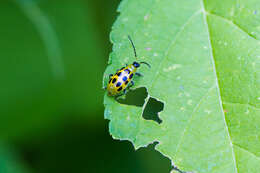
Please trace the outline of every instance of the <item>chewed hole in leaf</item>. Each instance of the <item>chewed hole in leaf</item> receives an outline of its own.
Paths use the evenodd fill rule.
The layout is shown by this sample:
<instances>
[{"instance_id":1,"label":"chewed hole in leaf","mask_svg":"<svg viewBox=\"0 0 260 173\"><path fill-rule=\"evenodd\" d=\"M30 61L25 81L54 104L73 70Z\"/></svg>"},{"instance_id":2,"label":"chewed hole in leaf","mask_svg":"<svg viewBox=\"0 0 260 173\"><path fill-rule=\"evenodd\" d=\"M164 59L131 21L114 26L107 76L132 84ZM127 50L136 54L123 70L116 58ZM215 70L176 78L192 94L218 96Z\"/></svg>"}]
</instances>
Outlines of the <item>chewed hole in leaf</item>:
<instances>
[{"instance_id":1,"label":"chewed hole in leaf","mask_svg":"<svg viewBox=\"0 0 260 173\"><path fill-rule=\"evenodd\" d=\"M144 115L142 115L144 119L149 120L153 120L160 124L163 121L159 118L158 113L162 111L164 107L164 104L161 102L151 97L150 97L144 109L143 114Z\"/></svg>"},{"instance_id":2,"label":"chewed hole in leaf","mask_svg":"<svg viewBox=\"0 0 260 173\"><path fill-rule=\"evenodd\" d=\"M131 90L128 92L127 93L125 99L121 98L121 97L117 99L118 102L122 104L130 105L134 105L140 107L142 107L144 105L144 101L148 94L146 90L146 88L142 87L140 88L136 88L138 89Z\"/></svg>"},{"instance_id":3,"label":"chewed hole in leaf","mask_svg":"<svg viewBox=\"0 0 260 173\"><path fill-rule=\"evenodd\" d=\"M149 169L145 172L151 172L168 173L171 171L172 167L172 165L170 159L164 156L158 151L155 148L155 147L158 143L159 142L155 142L151 144L150 144L146 147L141 148L137 150L137 153L140 158L140 159L145 160L145 165L148 165ZM148 157L149 159L146 158Z\"/></svg>"},{"instance_id":4,"label":"chewed hole in leaf","mask_svg":"<svg viewBox=\"0 0 260 173\"><path fill-rule=\"evenodd\" d=\"M140 107L142 107L144 106L145 98L147 98L148 94L146 89L145 87L141 87L133 90L128 91L125 97L120 97L116 99L119 103L128 105L132 105ZM161 102L155 99L156 98L149 97L149 99L145 107L142 115L144 119L149 120L153 120L160 124L162 121L159 117L159 112L161 112L163 110L164 106L165 105Z\"/></svg>"}]
</instances>

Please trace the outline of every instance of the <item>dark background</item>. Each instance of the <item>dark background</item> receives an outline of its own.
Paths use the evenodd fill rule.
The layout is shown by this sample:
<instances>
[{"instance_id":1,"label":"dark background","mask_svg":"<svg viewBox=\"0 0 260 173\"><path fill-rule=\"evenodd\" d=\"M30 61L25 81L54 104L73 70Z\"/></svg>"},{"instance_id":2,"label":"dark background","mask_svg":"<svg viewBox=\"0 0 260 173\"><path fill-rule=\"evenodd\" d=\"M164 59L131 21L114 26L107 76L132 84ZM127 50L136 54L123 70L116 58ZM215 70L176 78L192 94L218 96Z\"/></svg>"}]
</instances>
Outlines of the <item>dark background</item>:
<instances>
[{"instance_id":1,"label":"dark background","mask_svg":"<svg viewBox=\"0 0 260 173\"><path fill-rule=\"evenodd\" d=\"M0 2L0 86L0 173L28 173L86 172L141 173L159 173L170 172L170 160L164 157L158 152L154 150L154 144L135 152L131 142L113 140L108 131L108 121L103 119L103 100L102 79L112 45L109 41L109 31L118 14L116 10L120 0L5 0Z\"/></svg>"}]
</instances>

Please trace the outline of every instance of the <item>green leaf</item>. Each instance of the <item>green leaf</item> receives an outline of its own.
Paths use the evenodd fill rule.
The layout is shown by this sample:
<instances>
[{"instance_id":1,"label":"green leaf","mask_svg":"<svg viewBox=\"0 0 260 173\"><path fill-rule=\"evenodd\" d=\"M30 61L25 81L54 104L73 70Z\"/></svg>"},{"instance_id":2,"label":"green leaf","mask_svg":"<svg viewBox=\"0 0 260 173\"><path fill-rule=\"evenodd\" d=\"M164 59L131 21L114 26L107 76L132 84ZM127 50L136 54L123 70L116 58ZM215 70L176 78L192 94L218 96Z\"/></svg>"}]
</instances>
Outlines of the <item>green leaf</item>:
<instances>
[{"instance_id":1,"label":"green leaf","mask_svg":"<svg viewBox=\"0 0 260 173\"><path fill-rule=\"evenodd\" d=\"M101 111L103 94L98 76L102 77L105 53L103 51L103 44L99 43L97 28L90 12L90 7L83 1L76 1L72 3L70 0L63 1L63 2L48 0L43 1L27 0L16 0L12 1L6 1L0 5L0 19L1 23L0 32L1 40L0 45L1 49L0 54L1 58L0 69L0 73L2 74L0 90L0 128L0 138L11 139L34 137L35 134L49 133L54 128L56 128L68 118L68 115L79 116L88 122L92 119L96 121L96 112Z\"/></svg>"},{"instance_id":2,"label":"green leaf","mask_svg":"<svg viewBox=\"0 0 260 173\"><path fill-rule=\"evenodd\" d=\"M24 164L22 159L20 159L13 148L7 145L0 142L0 172L3 173L27 173L32 172L27 168L26 164Z\"/></svg>"},{"instance_id":3,"label":"green leaf","mask_svg":"<svg viewBox=\"0 0 260 173\"><path fill-rule=\"evenodd\" d=\"M120 15L114 24L111 34L111 40L113 44L113 51L110 56L110 60L104 76L104 86L107 82L109 73L113 73L126 63L130 63L134 61L132 49L127 38L128 33L133 38L140 61L147 61L152 65L151 70L141 66L140 70L145 76L141 78L135 78L136 82L135 88L144 86L149 91L143 107L132 106L118 103L115 98L109 97L105 94L104 100L105 108L105 118L110 119L109 128L110 132L115 139L127 140L131 141L136 149L147 145L155 141L160 142L155 148L163 154L171 159L174 165L181 170L202 173L232 173L257 172L260 168L260 68L260 26L260 4L258 0L240 1L229 0L225 1L205 0L182 1L176 0L166 0L162 1L156 0L123 0L119 7ZM164 109L160 112L161 124L142 118L142 112L150 96L164 103Z\"/></svg>"}]
</instances>

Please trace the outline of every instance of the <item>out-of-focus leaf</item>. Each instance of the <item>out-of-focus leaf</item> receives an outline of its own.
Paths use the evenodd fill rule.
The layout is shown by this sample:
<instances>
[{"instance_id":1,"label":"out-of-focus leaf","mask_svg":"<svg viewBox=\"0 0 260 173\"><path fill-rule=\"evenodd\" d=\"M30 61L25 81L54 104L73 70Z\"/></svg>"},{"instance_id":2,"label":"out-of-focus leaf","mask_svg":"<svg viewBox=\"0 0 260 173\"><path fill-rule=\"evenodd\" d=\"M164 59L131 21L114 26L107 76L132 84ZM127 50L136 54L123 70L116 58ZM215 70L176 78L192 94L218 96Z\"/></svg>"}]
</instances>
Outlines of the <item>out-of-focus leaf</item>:
<instances>
[{"instance_id":1,"label":"out-of-focus leaf","mask_svg":"<svg viewBox=\"0 0 260 173\"><path fill-rule=\"evenodd\" d=\"M81 0L73 1L67 0L62 2L58 1L47 0L40 4L41 9L43 9L56 31L57 37L59 38L60 46L62 51L65 73L65 83L61 88L63 96L66 101L66 111L72 112L87 113L91 116L91 114L99 110L102 102L102 96L103 92L100 83L102 76L104 63L104 54L103 45L100 40L94 19L95 14L90 13L89 7L91 8L85 1Z\"/></svg>"},{"instance_id":2,"label":"out-of-focus leaf","mask_svg":"<svg viewBox=\"0 0 260 173\"><path fill-rule=\"evenodd\" d=\"M85 115L89 117L102 108L102 92L100 83L102 76L104 57L97 34L95 26L88 9L91 8L85 1L48 1L16 0L2 2L0 8L0 19L1 23L0 32L1 40L0 44L1 50L0 54L1 58L0 69L1 77L0 98L0 137L5 138L13 138L28 136L43 131L47 131L56 126L69 114L78 115Z\"/></svg>"},{"instance_id":3,"label":"out-of-focus leaf","mask_svg":"<svg viewBox=\"0 0 260 173\"><path fill-rule=\"evenodd\" d=\"M6 145L3 145L1 142L0 145L0 173L28 173L30 172L21 160L11 148Z\"/></svg>"}]
</instances>

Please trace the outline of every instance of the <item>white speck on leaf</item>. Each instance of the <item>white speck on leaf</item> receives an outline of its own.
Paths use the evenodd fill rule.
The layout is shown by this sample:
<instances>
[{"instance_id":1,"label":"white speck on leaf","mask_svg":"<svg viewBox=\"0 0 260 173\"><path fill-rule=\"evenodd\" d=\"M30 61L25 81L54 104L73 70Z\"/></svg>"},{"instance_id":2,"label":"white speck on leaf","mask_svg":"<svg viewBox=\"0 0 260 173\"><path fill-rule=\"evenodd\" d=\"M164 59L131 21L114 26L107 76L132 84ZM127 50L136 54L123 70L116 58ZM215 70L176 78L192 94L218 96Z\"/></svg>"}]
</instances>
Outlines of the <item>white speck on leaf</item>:
<instances>
[{"instance_id":1,"label":"white speck on leaf","mask_svg":"<svg viewBox=\"0 0 260 173\"><path fill-rule=\"evenodd\" d=\"M208 114L212 113L211 112L211 111L207 109L203 111L206 112Z\"/></svg>"},{"instance_id":2,"label":"white speck on leaf","mask_svg":"<svg viewBox=\"0 0 260 173\"><path fill-rule=\"evenodd\" d=\"M148 47L144 49L148 50L146 51L149 51L153 48Z\"/></svg>"},{"instance_id":3,"label":"white speck on leaf","mask_svg":"<svg viewBox=\"0 0 260 173\"><path fill-rule=\"evenodd\" d=\"M190 94L189 93L185 93L186 96L189 97L190 97Z\"/></svg>"},{"instance_id":4,"label":"white speck on leaf","mask_svg":"<svg viewBox=\"0 0 260 173\"><path fill-rule=\"evenodd\" d=\"M230 16L234 16L234 7L232 7L230 12Z\"/></svg>"},{"instance_id":5,"label":"white speck on leaf","mask_svg":"<svg viewBox=\"0 0 260 173\"><path fill-rule=\"evenodd\" d=\"M239 9L241 12L244 8L244 5L239 5Z\"/></svg>"},{"instance_id":6,"label":"white speck on leaf","mask_svg":"<svg viewBox=\"0 0 260 173\"><path fill-rule=\"evenodd\" d=\"M180 64L174 64L168 67L169 68L164 68L163 70L164 72L168 72L174 70L178 69L176 68L181 68L182 65Z\"/></svg>"},{"instance_id":7,"label":"white speck on leaf","mask_svg":"<svg viewBox=\"0 0 260 173\"><path fill-rule=\"evenodd\" d=\"M124 22L128 21L128 18L124 18L122 19L123 21Z\"/></svg>"},{"instance_id":8,"label":"white speck on leaf","mask_svg":"<svg viewBox=\"0 0 260 173\"><path fill-rule=\"evenodd\" d=\"M149 16L148 14L144 16L144 19L145 21L148 20Z\"/></svg>"},{"instance_id":9,"label":"white speck on leaf","mask_svg":"<svg viewBox=\"0 0 260 173\"><path fill-rule=\"evenodd\" d=\"M155 52L154 54L153 52L153 56L157 56L159 55Z\"/></svg>"}]
</instances>

